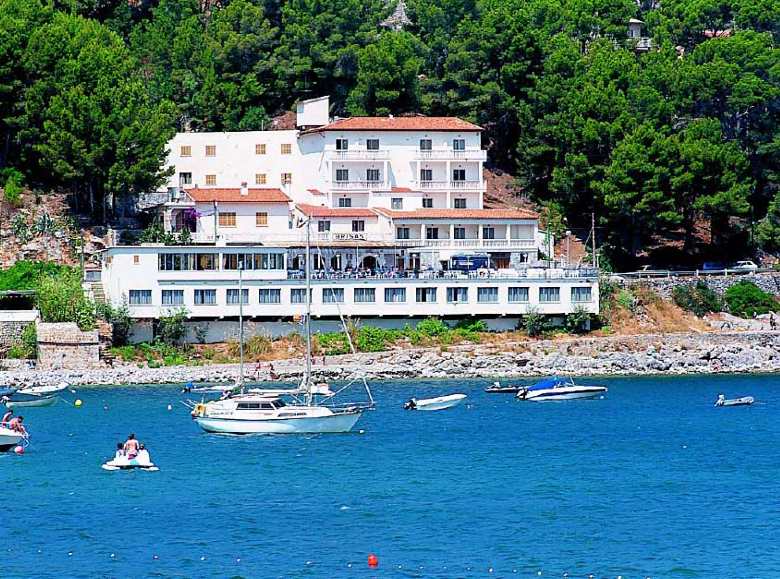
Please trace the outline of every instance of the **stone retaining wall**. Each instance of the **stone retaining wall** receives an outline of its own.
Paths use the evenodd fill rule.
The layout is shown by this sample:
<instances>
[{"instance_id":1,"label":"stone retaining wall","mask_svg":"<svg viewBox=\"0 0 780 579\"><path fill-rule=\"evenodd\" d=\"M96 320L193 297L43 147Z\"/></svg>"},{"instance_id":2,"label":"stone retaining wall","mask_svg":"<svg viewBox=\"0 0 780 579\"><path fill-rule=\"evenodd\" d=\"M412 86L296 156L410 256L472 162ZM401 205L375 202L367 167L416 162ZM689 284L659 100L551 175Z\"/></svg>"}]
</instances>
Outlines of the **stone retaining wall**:
<instances>
[{"instance_id":1,"label":"stone retaining wall","mask_svg":"<svg viewBox=\"0 0 780 579\"><path fill-rule=\"evenodd\" d=\"M38 318L38 310L0 310L0 350L6 350L19 341L24 330L29 324L34 323Z\"/></svg>"},{"instance_id":2,"label":"stone retaining wall","mask_svg":"<svg viewBox=\"0 0 780 579\"><path fill-rule=\"evenodd\" d=\"M703 275L696 277L692 276L661 278L652 278L630 279L626 281L628 285L644 285L651 288L664 298L671 299L673 288L677 286L691 285L700 281L721 295L730 287L738 282L743 280L752 282L765 291L780 297L780 272L741 275L715 276Z\"/></svg>"}]
</instances>

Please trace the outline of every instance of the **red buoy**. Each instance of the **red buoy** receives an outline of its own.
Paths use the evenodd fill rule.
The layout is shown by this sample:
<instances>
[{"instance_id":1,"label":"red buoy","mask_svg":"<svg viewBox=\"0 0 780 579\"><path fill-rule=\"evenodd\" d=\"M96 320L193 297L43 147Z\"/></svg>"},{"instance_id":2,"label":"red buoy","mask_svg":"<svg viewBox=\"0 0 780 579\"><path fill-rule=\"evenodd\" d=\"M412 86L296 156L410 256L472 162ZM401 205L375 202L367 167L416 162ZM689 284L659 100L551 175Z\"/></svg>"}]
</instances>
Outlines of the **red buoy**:
<instances>
[{"instance_id":1,"label":"red buoy","mask_svg":"<svg viewBox=\"0 0 780 579\"><path fill-rule=\"evenodd\" d=\"M18 455L24 454L24 447L20 445L19 445L14 448L14 452Z\"/></svg>"},{"instance_id":2,"label":"red buoy","mask_svg":"<svg viewBox=\"0 0 780 579\"><path fill-rule=\"evenodd\" d=\"M378 557L374 554L373 553L368 555L368 566L374 568L378 566Z\"/></svg>"}]
</instances>

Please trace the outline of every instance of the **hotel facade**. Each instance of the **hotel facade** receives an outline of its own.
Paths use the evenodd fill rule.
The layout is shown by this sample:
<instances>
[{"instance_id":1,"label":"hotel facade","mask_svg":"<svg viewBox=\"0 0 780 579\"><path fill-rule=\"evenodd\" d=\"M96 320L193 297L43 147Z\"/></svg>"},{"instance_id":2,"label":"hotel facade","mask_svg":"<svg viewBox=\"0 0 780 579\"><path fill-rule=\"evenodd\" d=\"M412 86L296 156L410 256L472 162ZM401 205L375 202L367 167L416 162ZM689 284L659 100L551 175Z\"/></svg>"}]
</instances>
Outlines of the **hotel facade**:
<instances>
[{"instance_id":1,"label":"hotel facade","mask_svg":"<svg viewBox=\"0 0 780 579\"><path fill-rule=\"evenodd\" d=\"M114 304L126 302L139 327L177 308L186 308L194 323L226 322L237 317L241 300L245 317L278 329L305 311L304 278L307 234L311 244L312 306L315 321L351 316L370 323L404 324L411 318L480 316L495 327L510 327L529 311L560 317L577 309L598 313L598 279L596 270L548 261L553 240L539 229L538 214L522 209L484 209L486 151L481 146L481 127L453 117L360 117L330 120L327 96L299 103L296 130L177 134L169 144L169 165L173 170L159 211L165 230L180 237L185 245L111 245L102 256L101 292ZM243 291L237 291L240 267ZM139 328L136 339L149 339Z\"/></svg>"}]
</instances>

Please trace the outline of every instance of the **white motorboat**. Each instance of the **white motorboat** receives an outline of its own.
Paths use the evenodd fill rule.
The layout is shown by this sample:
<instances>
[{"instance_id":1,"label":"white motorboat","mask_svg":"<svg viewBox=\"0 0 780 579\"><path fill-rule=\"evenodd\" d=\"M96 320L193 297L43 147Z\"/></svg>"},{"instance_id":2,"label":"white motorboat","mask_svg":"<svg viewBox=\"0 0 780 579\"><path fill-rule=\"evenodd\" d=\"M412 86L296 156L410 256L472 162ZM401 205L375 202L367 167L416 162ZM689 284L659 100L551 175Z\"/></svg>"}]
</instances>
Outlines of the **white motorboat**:
<instances>
[{"instance_id":1,"label":"white motorboat","mask_svg":"<svg viewBox=\"0 0 780 579\"><path fill-rule=\"evenodd\" d=\"M60 393L68 389L68 384L64 383L55 385L28 387L17 390L9 396L3 397L6 407L10 408L31 407L41 407L53 405L57 402Z\"/></svg>"},{"instance_id":2,"label":"white motorboat","mask_svg":"<svg viewBox=\"0 0 780 579\"><path fill-rule=\"evenodd\" d=\"M307 294L305 323L306 335L306 354L303 378L297 389L253 389L247 392L243 382L243 307L239 303L240 357L240 375L234 390L225 392L220 399L191 404L193 420L206 432L228 434L299 434L346 433L352 429L365 410L373 407L373 398L365 378L360 378L367 394L367 402L339 404L335 402L336 397L350 387L355 380L334 392L326 384L314 382L312 374L311 312L310 241L310 220L307 220L306 269ZM242 264L239 262L239 296L242 290Z\"/></svg>"},{"instance_id":3,"label":"white motorboat","mask_svg":"<svg viewBox=\"0 0 780 579\"><path fill-rule=\"evenodd\" d=\"M104 463L101 468L108 471L128 470L132 470L136 469L148 471L158 471L159 469L154 463L150 462L143 463L138 461L137 459L129 459L123 456L124 457L118 457Z\"/></svg>"},{"instance_id":4,"label":"white motorboat","mask_svg":"<svg viewBox=\"0 0 780 579\"><path fill-rule=\"evenodd\" d=\"M431 411L443 410L457 406L467 398L467 395L458 393L429 399L422 399L412 398L404 403L404 409L410 410Z\"/></svg>"},{"instance_id":5,"label":"white motorboat","mask_svg":"<svg viewBox=\"0 0 780 579\"><path fill-rule=\"evenodd\" d=\"M520 389L516 395L516 399L531 401L568 400L586 398L592 398L607 392L607 388L599 385L579 385L574 383L573 379L569 378L552 377L541 381L529 387Z\"/></svg>"},{"instance_id":6,"label":"white motorboat","mask_svg":"<svg viewBox=\"0 0 780 579\"><path fill-rule=\"evenodd\" d=\"M716 408L717 407L745 406L751 405L755 402L754 398L750 396L742 397L734 399L726 399L725 394L719 394L715 404Z\"/></svg>"},{"instance_id":7,"label":"white motorboat","mask_svg":"<svg viewBox=\"0 0 780 579\"><path fill-rule=\"evenodd\" d=\"M10 429L4 426L0 426L0 451L7 451L19 445L25 438L23 434Z\"/></svg>"}]
</instances>

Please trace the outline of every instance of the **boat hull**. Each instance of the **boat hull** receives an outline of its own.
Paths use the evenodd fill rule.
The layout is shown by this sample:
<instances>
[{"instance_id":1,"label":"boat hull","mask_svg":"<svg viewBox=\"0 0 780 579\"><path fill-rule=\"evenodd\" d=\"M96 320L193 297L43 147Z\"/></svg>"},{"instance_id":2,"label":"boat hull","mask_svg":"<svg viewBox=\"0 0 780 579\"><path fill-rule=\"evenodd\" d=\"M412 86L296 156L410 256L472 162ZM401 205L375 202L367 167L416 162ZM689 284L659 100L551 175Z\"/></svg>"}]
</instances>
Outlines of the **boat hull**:
<instances>
[{"instance_id":1,"label":"boat hull","mask_svg":"<svg viewBox=\"0 0 780 579\"><path fill-rule=\"evenodd\" d=\"M565 400L584 399L597 397L607 392L607 387L580 387L576 388L555 388L547 390L531 391L527 392L524 397L518 396L520 399L529 401L540 402L544 401Z\"/></svg>"},{"instance_id":2,"label":"boat hull","mask_svg":"<svg viewBox=\"0 0 780 579\"><path fill-rule=\"evenodd\" d=\"M196 417L195 420L203 430L210 433L229 434L308 434L331 433L345 433L351 431L362 415L362 411L357 410L353 411L340 412L325 416L290 418L242 419L211 417Z\"/></svg>"},{"instance_id":3,"label":"boat hull","mask_svg":"<svg viewBox=\"0 0 780 579\"><path fill-rule=\"evenodd\" d=\"M17 400L13 398L6 402L6 407L11 408L36 407L44 407L53 405L57 402L58 396L43 396L25 395L25 397Z\"/></svg>"},{"instance_id":4,"label":"boat hull","mask_svg":"<svg viewBox=\"0 0 780 579\"><path fill-rule=\"evenodd\" d=\"M22 435L7 428L0 427L0 451L6 451L10 450L21 443L23 439Z\"/></svg>"},{"instance_id":5,"label":"boat hull","mask_svg":"<svg viewBox=\"0 0 780 579\"><path fill-rule=\"evenodd\" d=\"M435 411L448 409L456 406L462 403L467 397L465 394L456 394L448 396L432 399L425 399L421 400L413 399L413 405L408 408L419 411Z\"/></svg>"}]
</instances>

